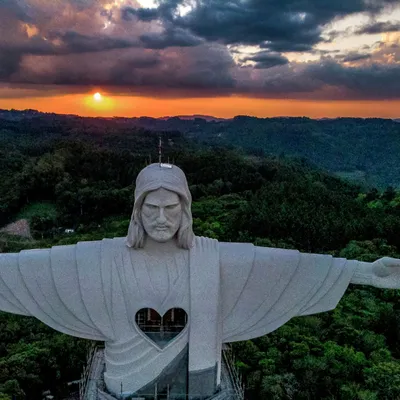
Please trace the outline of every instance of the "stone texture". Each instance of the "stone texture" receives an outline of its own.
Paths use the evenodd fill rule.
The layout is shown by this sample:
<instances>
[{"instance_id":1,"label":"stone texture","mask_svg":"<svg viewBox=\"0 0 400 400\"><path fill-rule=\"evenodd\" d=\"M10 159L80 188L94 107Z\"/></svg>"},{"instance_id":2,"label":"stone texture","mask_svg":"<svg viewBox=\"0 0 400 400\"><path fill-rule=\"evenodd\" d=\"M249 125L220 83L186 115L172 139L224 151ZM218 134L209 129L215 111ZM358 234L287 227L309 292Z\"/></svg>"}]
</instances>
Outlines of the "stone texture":
<instances>
[{"instance_id":1,"label":"stone texture","mask_svg":"<svg viewBox=\"0 0 400 400\"><path fill-rule=\"evenodd\" d=\"M208 398L212 394L216 392L217 388L217 383L216 379L217 375L217 370L218 366L216 364L214 367L201 370L193 371L189 372L189 392L193 400L202 400Z\"/></svg>"}]
</instances>

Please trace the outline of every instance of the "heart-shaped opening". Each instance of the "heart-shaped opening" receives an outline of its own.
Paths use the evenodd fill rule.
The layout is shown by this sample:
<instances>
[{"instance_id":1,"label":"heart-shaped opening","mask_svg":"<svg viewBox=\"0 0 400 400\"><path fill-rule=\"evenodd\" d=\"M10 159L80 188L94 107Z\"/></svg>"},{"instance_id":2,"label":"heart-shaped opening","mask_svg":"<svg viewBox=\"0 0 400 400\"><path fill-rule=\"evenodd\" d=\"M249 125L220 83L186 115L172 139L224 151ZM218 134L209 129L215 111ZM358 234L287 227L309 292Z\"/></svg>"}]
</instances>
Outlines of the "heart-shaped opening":
<instances>
[{"instance_id":1,"label":"heart-shaped opening","mask_svg":"<svg viewBox=\"0 0 400 400\"><path fill-rule=\"evenodd\" d=\"M187 314L183 309L177 308L173 308L169 310L162 316L155 310L150 308L143 308L136 313L135 319L136 323L142 332L150 339L161 348L163 348L181 332L185 328L187 321Z\"/></svg>"}]
</instances>

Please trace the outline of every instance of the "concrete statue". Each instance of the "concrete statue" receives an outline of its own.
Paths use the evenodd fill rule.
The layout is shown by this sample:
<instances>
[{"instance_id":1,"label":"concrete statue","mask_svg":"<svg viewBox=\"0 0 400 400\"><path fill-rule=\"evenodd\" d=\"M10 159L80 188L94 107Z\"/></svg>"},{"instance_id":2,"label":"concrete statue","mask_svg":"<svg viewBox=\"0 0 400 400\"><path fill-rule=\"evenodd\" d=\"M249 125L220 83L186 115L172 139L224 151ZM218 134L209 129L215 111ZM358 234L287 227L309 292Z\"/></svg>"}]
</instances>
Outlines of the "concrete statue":
<instances>
[{"instance_id":1,"label":"concrete statue","mask_svg":"<svg viewBox=\"0 0 400 400\"><path fill-rule=\"evenodd\" d=\"M381 288L400 288L400 260L385 258L369 263L323 255L300 253L299 251L259 247L245 243L221 243L212 239L195 236L192 230L191 197L184 172L176 166L165 164L151 164L142 170L137 177L133 212L127 237L103 240L0 255L0 310L21 315L33 316L58 331L74 336L105 342L106 371L103 376L109 393L118 394L123 384L124 392L138 392L147 386L164 378L186 351L188 355L188 391L191 396L202 399L209 397L217 390L220 381L222 344L259 337L275 330L293 317L318 313L334 309L350 283L370 285ZM185 328L165 346L159 346L140 330L135 320L136 312L147 308L153 309L161 316L174 308L184 309L188 318Z\"/></svg>"}]
</instances>

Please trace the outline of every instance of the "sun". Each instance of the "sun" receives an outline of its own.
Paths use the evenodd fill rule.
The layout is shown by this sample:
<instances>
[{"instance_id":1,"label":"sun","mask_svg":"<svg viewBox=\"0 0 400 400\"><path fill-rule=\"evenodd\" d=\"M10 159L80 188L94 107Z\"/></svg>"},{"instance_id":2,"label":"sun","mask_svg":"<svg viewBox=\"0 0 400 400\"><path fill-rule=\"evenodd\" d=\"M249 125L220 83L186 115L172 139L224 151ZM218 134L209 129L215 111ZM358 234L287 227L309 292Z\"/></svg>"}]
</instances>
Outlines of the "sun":
<instances>
[{"instance_id":1,"label":"sun","mask_svg":"<svg viewBox=\"0 0 400 400\"><path fill-rule=\"evenodd\" d=\"M94 90L82 97L82 101L85 106L93 111L95 110L99 117L101 115L111 114L115 108L116 104L116 100L108 93L103 94L100 92L94 92Z\"/></svg>"}]
</instances>

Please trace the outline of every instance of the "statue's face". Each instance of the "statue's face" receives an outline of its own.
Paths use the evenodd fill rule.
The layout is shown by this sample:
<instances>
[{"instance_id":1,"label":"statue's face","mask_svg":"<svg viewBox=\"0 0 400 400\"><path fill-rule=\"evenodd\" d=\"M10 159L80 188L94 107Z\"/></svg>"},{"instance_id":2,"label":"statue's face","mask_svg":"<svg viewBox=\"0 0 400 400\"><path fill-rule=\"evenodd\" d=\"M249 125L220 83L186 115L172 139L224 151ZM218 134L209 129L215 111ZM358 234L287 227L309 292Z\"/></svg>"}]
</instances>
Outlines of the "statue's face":
<instances>
[{"instance_id":1,"label":"statue's face","mask_svg":"<svg viewBox=\"0 0 400 400\"><path fill-rule=\"evenodd\" d=\"M174 237L180 226L182 215L182 208L179 196L174 192L161 188L149 193L146 197L142 205L141 216L144 229L150 238L158 242L166 242Z\"/></svg>"}]
</instances>

